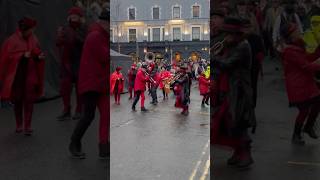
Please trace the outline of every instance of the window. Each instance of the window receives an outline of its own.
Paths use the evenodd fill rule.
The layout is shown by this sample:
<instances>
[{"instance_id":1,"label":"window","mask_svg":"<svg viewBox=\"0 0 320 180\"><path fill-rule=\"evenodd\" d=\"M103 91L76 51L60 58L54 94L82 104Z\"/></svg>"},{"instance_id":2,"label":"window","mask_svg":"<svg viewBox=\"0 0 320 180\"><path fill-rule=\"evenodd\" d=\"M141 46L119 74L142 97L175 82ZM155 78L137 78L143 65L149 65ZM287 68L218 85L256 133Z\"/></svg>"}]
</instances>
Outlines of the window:
<instances>
[{"instance_id":1,"label":"window","mask_svg":"<svg viewBox=\"0 0 320 180\"><path fill-rule=\"evenodd\" d=\"M129 15L129 20L135 20L136 19L136 15L135 8L129 8L129 13L128 11Z\"/></svg>"},{"instance_id":2,"label":"window","mask_svg":"<svg viewBox=\"0 0 320 180\"><path fill-rule=\"evenodd\" d=\"M153 28L152 31L152 40L155 41L160 41L160 28Z\"/></svg>"},{"instance_id":3,"label":"window","mask_svg":"<svg viewBox=\"0 0 320 180\"><path fill-rule=\"evenodd\" d=\"M173 29L173 41L180 41L181 39L181 28L180 27L176 27L174 28Z\"/></svg>"},{"instance_id":4,"label":"window","mask_svg":"<svg viewBox=\"0 0 320 180\"><path fill-rule=\"evenodd\" d=\"M193 18L199 18L200 16L200 6L196 5L192 7Z\"/></svg>"},{"instance_id":5,"label":"window","mask_svg":"<svg viewBox=\"0 0 320 180\"><path fill-rule=\"evenodd\" d=\"M200 27L192 27L192 39L193 41L197 41L200 40Z\"/></svg>"},{"instance_id":6,"label":"window","mask_svg":"<svg viewBox=\"0 0 320 180\"><path fill-rule=\"evenodd\" d=\"M180 19L180 7L173 7L173 19Z\"/></svg>"},{"instance_id":7,"label":"window","mask_svg":"<svg viewBox=\"0 0 320 180\"><path fill-rule=\"evenodd\" d=\"M149 27L148 29L148 41L150 41L151 37L151 32L149 31L151 31Z\"/></svg>"},{"instance_id":8,"label":"window","mask_svg":"<svg viewBox=\"0 0 320 180\"><path fill-rule=\"evenodd\" d=\"M160 19L160 12L159 7L153 7L153 19L158 20L156 19Z\"/></svg>"},{"instance_id":9,"label":"window","mask_svg":"<svg viewBox=\"0 0 320 180\"><path fill-rule=\"evenodd\" d=\"M162 28L162 39L164 42L165 36L165 28Z\"/></svg>"},{"instance_id":10,"label":"window","mask_svg":"<svg viewBox=\"0 0 320 180\"><path fill-rule=\"evenodd\" d=\"M136 34L136 29L129 29L129 42L136 42L136 37L137 39Z\"/></svg>"},{"instance_id":11,"label":"window","mask_svg":"<svg viewBox=\"0 0 320 180\"><path fill-rule=\"evenodd\" d=\"M113 29L110 29L110 42L113 42Z\"/></svg>"}]
</instances>

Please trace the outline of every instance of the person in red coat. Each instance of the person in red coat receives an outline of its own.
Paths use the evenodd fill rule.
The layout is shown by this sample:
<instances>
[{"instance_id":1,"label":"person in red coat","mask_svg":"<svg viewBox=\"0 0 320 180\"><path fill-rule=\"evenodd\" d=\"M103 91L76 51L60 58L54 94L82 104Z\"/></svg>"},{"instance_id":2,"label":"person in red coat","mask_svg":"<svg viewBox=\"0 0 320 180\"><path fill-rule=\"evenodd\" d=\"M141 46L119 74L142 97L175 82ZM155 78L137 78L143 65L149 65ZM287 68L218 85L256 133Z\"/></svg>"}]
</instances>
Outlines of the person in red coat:
<instances>
[{"instance_id":1,"label":"person in red coat","mask_svg":"<svg viewBox=\"0 0 320 180\"><path fill-rule=\"evenodd\" d=\"M116 104L120 105L120 96L123 91L124 85L124 79L122 73L120 72L122 68L121 67L117 67L115 72L111 75L110 82L111 87L110 89L110 93L113 94L114 94L115 102Z\"/></svg>"},{"instance_id":2,"label":"person in red coat","mask_svg":"<svg viewBox=\"0 0 320 180\"><path fill-rule=\"evenodd\" d=\"M43 95L44 79L44 53L41 52L37 38L33 33L33 31L36 26L36 21L29 17L23 17L18 23L18 28L15 33L8 38L3 44L0 55L0 99L3 101L11 101L14 105L14 109L16 121L16 133L20 133L24 130L25 135L31 135L33 130L32 131L31 125L34 102Z\"/></svg>"},{"instance_id":3,"label":"person in red coat","mask_svg":"<svg viewBox=\"0 0 320 180\"><path fill-rule=\"evenodd\" d=\"M201 74L198 79L199 83L199 87L200 95L203 96L202 103L202 107L205 107L205 104L209 105L209 100L210 96L209 91L210 84L210 80L206 78L204 71L202 72L201 73Z\"/></svg>"},{"instance_id":4,"label":"person in red coat","mask_svg":"<svg viewBox=\"0 0 320 180\"><path fill-rule=\"evenodd\" d=\"M159 88L162 90L163 94L163 100L168 99L168 93L170 90L170 86L169 82L172 77L171 73L167 70L166 71L166 67L162 66L161 69L160 75L160 79Z\"/></svg>"},{"instance_id":5,"label":"person in red coat","mask_svg":"<svg viewBox=\"0 0 320 180\"><path fill-rule=\"evenodd\" d=\"M135 111L136 111L136 106L141 96L141 111L144 112L149 111L145 108L144 104L145 98L146 84L149 80L149 78L147 75L146 77L147 65L145 64L144 63L138 71L136 77L134 86L134 90L136 95L132 105L132 110Z\"/></svg>"},{"instance_id":6,"label":"person in red coat","mask_svg":"<svg viewBox=\"0 0 320 180\"><path fill-rule=\"evenodd\" d=\"M81 140L87 129L95 117L96 108L98 107L100 113L99 136L99 142L100 158L108 158L110 154L109 146L110 146L109 130L110 122L109 96L107 95L109 90L110 62L109 32L110 28L109 23L109 11L104 10L101 14L97 23L94 23L90 28L89 33L85 41L80 64L78 86L79 93L83 99L83 115L77 124L73 132L69 149L74 158L85 158L85 153L82 152L81 144Z\"/></svg>"},{"instance_id":7,"label":"person in red coat","mask_svg":"<svg viewBox=\"0 0 320 180\"><path fill-rule=\"evenodd\" d=\"M186 64L184 64L180 66L180 69L177 76L179 76L178 77L173 84L174 89L174 93L176 96L175 107L183 109L184 110L180 113L183 115L187 116L189 113L190 95L190 78L192 78L188 75L187 70L188 68Z\"/></svg>"},{"instance_id":8,"label":"person in red coat","mask_svg":"<svg viewBox=\"0 0 320 180\"><path fill-rule=\"evenodd\" d=\"M301 134L302 130L306 133L312 138L319 138L314 130L314 125L319 113L320 103L320 91L316 83L315 78L315 73L320 70L320 61L319 56L308 55L305 49L304 41L303 40L295 25L290 24L281 28L281 33L285 39L286 46L283 50L281 55L283 63L284 72L287 94L289 102L289 106L298 108L299 112L296 118L295 126L293 135L292 139L292 143L301 145L306 144Z\"/></svg>"},{"instance_id":9,"label":"person in red coat","mask_svg":"<svg viewBox=\"0 0 320 180\"><path fill-rule=\"evenodd\" d=\"M58 28L58 35L56 44L59 49L60 54L61 58L60 83L60 93L62 97L63 103L64 108L62 114L58 116L58 120L63 121L71 118L71 98L73 86L74 84L76 88L76 97L77 103L75 113L72 119L79 119L81 115L82 108L82 104L80 98L77 87L78 75L79 68L82 50L83 45L87 31L87 29L83 19L84 14L81 8L77 7L72 7L69 11L68 21L68 25Z\"/></svg>"},{"instance_id":10,"label":"person in red coat","mask_svg":"<svg viewBox=\"0 0 320 180\"><path fill-rule=\"evenodd\" d=\"M132 93L134 90L134 84L137 72L137 69L136 64L134 64L132 65L130 70L128 70L128 89L130 96L129 95L129 100L131 100L133 96L132 97L133 93Z\"/></svg>"}]
</instances>

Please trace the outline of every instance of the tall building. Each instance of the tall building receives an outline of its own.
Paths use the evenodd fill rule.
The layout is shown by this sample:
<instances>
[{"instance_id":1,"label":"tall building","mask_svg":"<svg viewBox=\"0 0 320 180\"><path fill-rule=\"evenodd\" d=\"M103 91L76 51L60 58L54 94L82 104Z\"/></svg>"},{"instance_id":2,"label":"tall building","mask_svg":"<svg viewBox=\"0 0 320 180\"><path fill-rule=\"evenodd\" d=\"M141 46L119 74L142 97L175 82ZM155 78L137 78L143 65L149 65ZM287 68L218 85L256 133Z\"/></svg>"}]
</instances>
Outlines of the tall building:
<instances>
[{"instance_id":1,"label":"tall building","mask_svg":"<svg viewBox=\"0 0 320 180\"><path fill-rule=\"evenodd\" d=\"M210 7L209 0L151 0L147 1L143 0L111 0L110 6L111 20L110 32L111 48L121 53L144 59L147 52L152 52L156 59L174 59L178 61L182 59L189 59L196 60L202 58L209 59L209 39L210 35L209 28L209 21Z\"/></svg>"}]
</instances>

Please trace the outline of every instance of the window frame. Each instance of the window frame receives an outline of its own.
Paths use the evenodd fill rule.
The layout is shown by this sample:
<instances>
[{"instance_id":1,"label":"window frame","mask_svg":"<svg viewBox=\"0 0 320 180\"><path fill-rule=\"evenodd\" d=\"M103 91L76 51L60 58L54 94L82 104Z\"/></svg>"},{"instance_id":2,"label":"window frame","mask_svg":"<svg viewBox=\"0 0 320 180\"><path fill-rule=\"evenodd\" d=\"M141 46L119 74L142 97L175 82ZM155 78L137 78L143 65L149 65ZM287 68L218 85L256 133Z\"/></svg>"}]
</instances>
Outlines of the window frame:
<instances>
[{"instance_id":1,"label":"window frame","mask_svg":"<svg viewBox=\"0 0 320 180\"><path fill-rule=\"evenodd\" d=\"M138 41L138 37L137 28L128 28L128 33L127 37L128 39L128 43L138 42L137 41ZM135 30L136 41L131 41L130 40L130 30Z\"/></svg>"},{"instance_id":2,"label":"window frame","mask_svg":"<svg viewBox=\"0 0 320 180\"><path fill-rule=\"evenodd\" d=\"M160 20L161 18L161 10L160 6L156 5L154 6L152 6L151 9L151 14L152 20ZM159 18L157 19L154 18L154 8L158 8L159 12Z\"/></svg>"},{"instance_id":3,"label":"window frame","mask_svg":"<svg viewBox=\"0 0 320 180\"><path fill-rule=\"evenodd\" d=\"M191 33L190 40L193 41L201 41L202 39L202 26L200 25L193 25L189 28L191 28ZM194 40L193 37L193 28L199 28L199 40Z\"/></svg>"},{"instance_id":4,"label":"window frame","mask_svg":"<svg viewBox=\"0 0 320 180\"><path fill-rule=\"evenodd\" d=\"M128 8L127 13L128 19L129 21L133 21L137 20L137 12L136 7L131 6L129 7ZM134 9L134 19L130 19L130 9Z\"/></svg>"},{"instance_id":5,"label":"window frame","mask_svg":"<svg viewBox=\"0 0 320 180\"><path fill-rule=\"evenodd\" d=\"M181 9L182 9L181 5L175 4L177 5L173 5L172 8L172 19L182 19L181 14L182 16L182 12ZM174 8L179 8L179 18L175 18L174 15Z\"/></svg>"},{"instance_id":6,"label":"window frame","mask_svg":"<svg viewBox=\"0 0 320 180\"><path fill-rule=\"evenodd\" d=\"M183 37L182 36L183 32L182 34L182 26L172 26L171 29L171 41L175 41L174 38L174 28L180 28L180 37L179 41L182 41Z\"/></svg>"}]
</instances>

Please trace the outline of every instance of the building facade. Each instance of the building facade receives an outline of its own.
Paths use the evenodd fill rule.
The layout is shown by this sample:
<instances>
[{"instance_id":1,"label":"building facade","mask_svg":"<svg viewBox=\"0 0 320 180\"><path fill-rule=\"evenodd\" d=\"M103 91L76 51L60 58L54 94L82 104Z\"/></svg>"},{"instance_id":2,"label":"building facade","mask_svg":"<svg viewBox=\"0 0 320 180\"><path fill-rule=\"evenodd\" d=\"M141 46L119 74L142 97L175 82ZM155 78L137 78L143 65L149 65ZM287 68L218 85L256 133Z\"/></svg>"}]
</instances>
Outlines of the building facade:
<instances>
[{"instance_id":1,"label":"building facade","mask_svg":"<svg viewBox=\"0 0 320 180\"><path fill-rule=\"evenodd\" d=\"M209 21L210 7L209 0L151 0L147 1L143 0L111 0L110 7L111 19L110 34L111 48L123 54L131 55L143 59L148 52L152 52L156 58L169 60L173 59L178 61L182 59L189 59L196 60L202 58L209 59L209 40L210 36L209 27Z\"/></svg>"}]
</instances>

